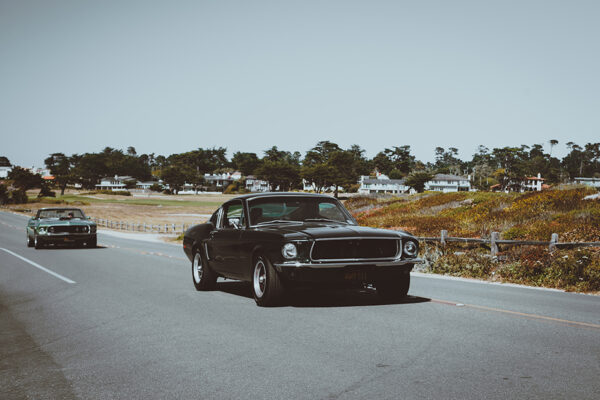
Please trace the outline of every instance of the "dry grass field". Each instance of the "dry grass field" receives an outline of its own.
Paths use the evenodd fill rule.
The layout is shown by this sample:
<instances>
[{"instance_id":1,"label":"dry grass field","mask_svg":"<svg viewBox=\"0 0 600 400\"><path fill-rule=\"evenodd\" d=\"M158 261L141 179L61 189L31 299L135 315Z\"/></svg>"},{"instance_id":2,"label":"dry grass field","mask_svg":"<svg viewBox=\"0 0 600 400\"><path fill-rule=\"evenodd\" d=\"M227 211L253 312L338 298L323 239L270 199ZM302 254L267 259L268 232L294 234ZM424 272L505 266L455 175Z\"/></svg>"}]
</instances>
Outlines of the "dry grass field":
<instances>
[{"instance_id":1,"label":"dry grass field","mask_svg":"<svg viewBox=\"0 0 600 400\"><path fill-rule=\"evenodd\" d=\"M29 194L31 203L7 206L11 210L33 216L39 208L50 207L71 206L80 208L90 217L130 223L163 224L175 224L179 225L183 223L187 225L205 222L221 204L236 195L210 194L187 195L137 194L132 196L110 195L95 193L71 191L65 193L65 195L52 198L36 199L37 191L33 191Z\"/></svg>"}]
</instances>

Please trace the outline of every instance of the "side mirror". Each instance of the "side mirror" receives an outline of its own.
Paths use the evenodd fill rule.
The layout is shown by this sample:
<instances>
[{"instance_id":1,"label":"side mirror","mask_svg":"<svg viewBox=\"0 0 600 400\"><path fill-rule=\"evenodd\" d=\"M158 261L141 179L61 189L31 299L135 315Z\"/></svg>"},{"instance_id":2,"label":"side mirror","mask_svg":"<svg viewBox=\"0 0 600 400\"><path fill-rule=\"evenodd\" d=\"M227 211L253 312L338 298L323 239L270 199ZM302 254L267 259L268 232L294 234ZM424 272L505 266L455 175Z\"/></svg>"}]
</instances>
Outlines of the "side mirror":
<instances>
[{"instance_id":1,"label":"side mirror","mask_svg":"<svg viewBox=\"0 0 600 400\"><path fill-rule=\"evenodd\" d=\"M228 219L229 225L230 225L234 227L235 229L239 229L240 227L240 219L238 218L230 218Z\"/></svg>"}]
</instances>

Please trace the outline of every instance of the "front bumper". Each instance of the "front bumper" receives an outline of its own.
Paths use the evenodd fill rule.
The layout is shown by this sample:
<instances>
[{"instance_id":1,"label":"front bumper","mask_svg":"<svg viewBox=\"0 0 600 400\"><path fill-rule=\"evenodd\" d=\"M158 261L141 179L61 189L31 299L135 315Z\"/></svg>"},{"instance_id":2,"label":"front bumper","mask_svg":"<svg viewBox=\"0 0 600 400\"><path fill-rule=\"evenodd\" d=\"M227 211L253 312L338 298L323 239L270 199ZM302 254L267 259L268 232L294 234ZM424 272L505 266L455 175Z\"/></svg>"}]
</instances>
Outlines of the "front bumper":
<instances>
[{"instance_id":1,"label":"front bumper","mask_svg":"<svg viewBox=\"0 0 600 400\"><path fill-rule=\"evenodd\" d=\"M387 261L377 261L371 262L365 261L325 262L321 263L301 262L286 262L274 264L275 268L284 279L289 281L310 282L372 282L399 274L408 274L412 269L415 264L423 263L423 260L418 258Z\"/></svg>"},{"instance_id":2,"label":"front bumper","mask_svg":"<svg viewBox=\"0 0 600 400\"><path fill-rule=\"evenodd\" d=\"M85 242L92 239L96 237L96 233L91 234L89 233L81 233L77 234L73 233L66 233L62 234L42 234L38 235L38 239L45 243L66 243L81 242Z\"/></svg>"}]
</instances>

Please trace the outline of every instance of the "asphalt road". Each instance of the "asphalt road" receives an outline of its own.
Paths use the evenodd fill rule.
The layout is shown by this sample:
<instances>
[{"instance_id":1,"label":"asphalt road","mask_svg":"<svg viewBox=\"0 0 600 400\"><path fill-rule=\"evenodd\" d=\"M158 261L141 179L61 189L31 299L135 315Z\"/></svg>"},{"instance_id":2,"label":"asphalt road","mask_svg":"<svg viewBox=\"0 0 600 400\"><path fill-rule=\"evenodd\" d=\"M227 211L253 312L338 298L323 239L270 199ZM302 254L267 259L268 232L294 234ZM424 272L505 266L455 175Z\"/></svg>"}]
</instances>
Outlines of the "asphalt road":
<instances>
[{"instance_id":1,"label":"asphalt road","mask_svg":"<svg viewBox=\"0 0 600 400\"><path fill-rule=\"evenodd\" d=\"M600 399L600 297L413 275L409 300L400 304L382 304L371 290L334 293L307 291L294 293L288 306L269 309L256 307L248 286L234 281L220 281L217 291L200 293L193 289L190 265L179 246L126 239L100 233L98 249L34 249L25 247L25 217L0 212L0 399L69 399L238 399L245 398L268 399L510 399L514 398L575 399Z\"/></svg>"}]
</instances>

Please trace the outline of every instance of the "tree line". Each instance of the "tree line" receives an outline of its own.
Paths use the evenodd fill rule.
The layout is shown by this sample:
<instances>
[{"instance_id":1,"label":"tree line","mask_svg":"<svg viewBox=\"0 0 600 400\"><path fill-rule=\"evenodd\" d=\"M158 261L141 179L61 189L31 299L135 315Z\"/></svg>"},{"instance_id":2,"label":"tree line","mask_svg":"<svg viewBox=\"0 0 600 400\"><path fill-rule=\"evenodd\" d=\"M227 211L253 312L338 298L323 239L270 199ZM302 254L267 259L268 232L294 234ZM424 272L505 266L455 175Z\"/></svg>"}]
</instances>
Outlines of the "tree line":
<instances>
[{"instance_id":1,"label":"tree line","mask_svg":"<svg viewBox=\"0 0 600 400\"><path fill-rule=\"evenodd\" d=\"M392 179L405 179L408 186L422 190L424 183L437 173L471 176L472 185L481 190L489 189L491 185L499 185L503 189L515 181L540 173L549 184L566 182L576 177L600 177L600 143L588 143L583 146L570 142L565 144L570 152L561 159L552 155L554 148L560 143L556 140L548 140L548 152L542 144L525 145L489 149L481 144L469 160L461 160L458 148L435 147L435 162L423 162L416 159L409 145L395 146L383 149L372 158L365 157L365 151L358 144L346 149L331 141L321 141L304 154L282 150L275 146L265 150L261 156L251 152L235 152L230 160L226 157L227 149L223 147L192 150L167 156L151 154L138 155L134 147L128 147L126 151L107 147L98 153L75 154L68 156L62 153L52 153L43 161L54 177L54 185L63 194L68 185L79 184L86 189L93 189L103 176L126 175L142 181L161 180L175 193L182 189L184 183L191 184L197 191L206 187L205 174L239 171L245 176L252 176L269 182L272 190L294 190L302 187L302 179L313 183L317 192L331 188L357 191L359 175L370 175L376 170ZM41 194L51 193L48 184L39 178L28 176L26 170L14 167L9 176L14 182L12 186L20 192L37 187L41 188ZM7 188L0 189L0 201L7 196Z\"/></svg>"}]
</instances>

